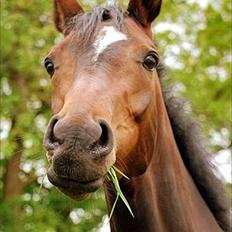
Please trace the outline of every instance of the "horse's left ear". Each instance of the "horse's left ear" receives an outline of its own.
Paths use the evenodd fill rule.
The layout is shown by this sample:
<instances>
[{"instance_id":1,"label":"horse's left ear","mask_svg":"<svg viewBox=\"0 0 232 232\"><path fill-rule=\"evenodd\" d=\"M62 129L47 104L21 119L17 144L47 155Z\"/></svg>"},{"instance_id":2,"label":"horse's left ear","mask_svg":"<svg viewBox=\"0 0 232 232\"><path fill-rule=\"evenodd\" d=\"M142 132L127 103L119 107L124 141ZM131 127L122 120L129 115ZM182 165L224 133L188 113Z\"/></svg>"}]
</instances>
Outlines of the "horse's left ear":
<instances>
[{"instance_id":1,"label":"horse's left ear","mask_svg":"<svg viewBox=\"0 0 232 232\"><path fill-rule=\"evenodd\" d=\"M161 5L162 0L130 0L129 4L128 9L129 14L145 28L150 27L150 26L152 22L158 15L160 11Z\"/></svg>"},{"instance_id":2,"label":"horse's left ear","mask_svg":"<svg viewBox=\"0 0 232 232\"><path fill-rule=\"evenodd\" d=\"M71 18L76 15L83 12L83 10L79 3L75 0L54 0L54 21L57 29L61 32L66 35L69 33L67 29L68 29L68 25Z\"/></svg>"}]
</instances>

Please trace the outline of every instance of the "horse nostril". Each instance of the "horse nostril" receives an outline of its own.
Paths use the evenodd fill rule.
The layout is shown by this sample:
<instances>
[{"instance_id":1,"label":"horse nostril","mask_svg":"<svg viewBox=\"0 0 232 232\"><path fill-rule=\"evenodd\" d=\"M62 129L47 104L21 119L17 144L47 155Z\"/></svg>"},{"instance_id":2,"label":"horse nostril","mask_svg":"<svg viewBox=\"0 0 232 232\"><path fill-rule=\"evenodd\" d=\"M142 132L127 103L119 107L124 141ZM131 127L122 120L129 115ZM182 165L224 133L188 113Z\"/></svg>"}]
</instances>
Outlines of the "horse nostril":
<instances>
[{"instance_id":1,"label":"horse nostril","mask_svg":"<svg viewBox=\"0 0 232 232\"><path fill-rule=\"evenodd\" d=\"M101 129L101 134L99 138L99 139L92 144L90 146L91 151L97 155L102 157L108 154L112 151L113 147L113 136L112 131L110 127L107 122L101 120L99 123L99 125Z\"/></svg>"},{"instance_id":2,"label":"horse nostril","mask_svg":"<svg viewBox=\"0 0 232 232\"><path fill-rule=\"evenodd\" d=\"M109 136L108 131L108 129L106 125L101 122L100 124L101 130L102 130L101 135L98 141L98 144L102 146L103 147L108 145Z\"/></svg>"},{"instance_id":3,"label":"horse nostril","mask_svg":"<svg viewBox=\"0 0 232 232\"><path fill-rule=\"evenodd\" d=\"M45 146L47 150L53 150L57 145L61 145L63 142L63 141L57 138L54 134L54 128L56 124L59 120L57 117L53 117L55 118L52 118L48 125L47 130L45 134L44 142L44 146Z\"/></svg>"}]
</instances>

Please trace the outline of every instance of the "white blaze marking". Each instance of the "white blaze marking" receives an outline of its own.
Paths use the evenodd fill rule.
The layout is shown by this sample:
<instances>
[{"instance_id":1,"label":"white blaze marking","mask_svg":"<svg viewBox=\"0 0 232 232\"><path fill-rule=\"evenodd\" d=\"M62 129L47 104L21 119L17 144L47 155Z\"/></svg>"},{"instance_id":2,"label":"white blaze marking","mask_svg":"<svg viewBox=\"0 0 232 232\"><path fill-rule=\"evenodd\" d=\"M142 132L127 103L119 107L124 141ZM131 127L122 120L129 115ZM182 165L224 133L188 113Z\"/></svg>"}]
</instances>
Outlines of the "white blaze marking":
<instances>
[{"instance_id":1,"label":"white blaze marking","mask_svg":"<svg viewBox=\"0 0 232 232\"><path fill-rule=\"evenodd\" d=\"M127 40L127 36L124 34L116 30L115 29L113 26L105 26L100 32L98 36L97 37L96 41L94 42L94 46L96 49L96 56L95 54L94 60L97 61L98 57L107 47L113 43L124 40Z\"/></svg>"}]
</instances>

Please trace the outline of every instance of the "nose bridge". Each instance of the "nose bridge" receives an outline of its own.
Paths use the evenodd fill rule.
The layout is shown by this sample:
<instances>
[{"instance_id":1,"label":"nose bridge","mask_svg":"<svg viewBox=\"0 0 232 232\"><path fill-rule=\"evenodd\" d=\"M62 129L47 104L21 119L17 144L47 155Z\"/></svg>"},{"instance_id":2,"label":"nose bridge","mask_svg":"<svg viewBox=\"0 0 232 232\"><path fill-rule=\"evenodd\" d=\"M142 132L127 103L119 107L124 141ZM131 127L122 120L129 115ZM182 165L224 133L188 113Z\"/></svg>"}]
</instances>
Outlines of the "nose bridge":
<instances>
[{"instance_id":1,"label":"nose bridge","mask_svg":"<svg viewBox=\"0 0 232 232\"><path fill-rule=\"evenodd\" d=\"M59 114L63 116L74 118L78 121L81 121L90 118L94 119L97 118L101 118L103 117L106 121L111 120L112 110L112 106L111 94L108 87L106 83L96 76L84 76L79 78L75 81L70 89L67 93L65 97L64 104Z\"/></svg>"},{"instance_id":2,"label":"nose bridge","mask_svg":"<svg viewBox=\"0 0 232 232\"><path fill-rule=\"evenodd\" d=\"M44 140L44 144L51 158L53 171L56 175L65 178L70 177L73 179L81 179L83 174L88 169L99 172L97 173L105 174L106 165L111 165L115 162L114 143L114 137L111 125L112 119L110 87L109 89L106 83L100 81L100 77L78 77L72 84L65 95L61 110L58 113L54 114L48 126ZM103 166L98 169L96 168L101 164Z\"/></svg>"}]
</instances>

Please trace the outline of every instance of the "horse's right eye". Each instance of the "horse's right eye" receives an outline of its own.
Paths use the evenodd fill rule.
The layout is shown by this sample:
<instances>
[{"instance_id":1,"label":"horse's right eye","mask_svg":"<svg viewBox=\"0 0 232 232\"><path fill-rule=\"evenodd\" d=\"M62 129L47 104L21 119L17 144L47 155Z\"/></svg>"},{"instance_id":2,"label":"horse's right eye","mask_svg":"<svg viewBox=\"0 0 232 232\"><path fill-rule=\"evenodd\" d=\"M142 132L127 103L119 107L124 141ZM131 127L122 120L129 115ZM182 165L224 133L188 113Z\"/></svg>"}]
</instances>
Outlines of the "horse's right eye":
<instances>
[{"instance_id":1,"label":"horse's right eye","mask_svg":"<svg viewBox=\"0 0 232 232\"><path fill-rule=\"evenodd\" d=\"M52 76L54 73L55 67L54 69L54 64L51 59L47 58L46 58L44 62L44 65L46 69L50 76Z\"/></svg>"}]
</instances>

